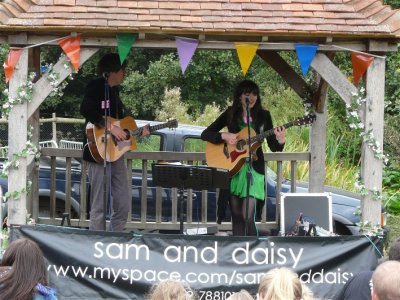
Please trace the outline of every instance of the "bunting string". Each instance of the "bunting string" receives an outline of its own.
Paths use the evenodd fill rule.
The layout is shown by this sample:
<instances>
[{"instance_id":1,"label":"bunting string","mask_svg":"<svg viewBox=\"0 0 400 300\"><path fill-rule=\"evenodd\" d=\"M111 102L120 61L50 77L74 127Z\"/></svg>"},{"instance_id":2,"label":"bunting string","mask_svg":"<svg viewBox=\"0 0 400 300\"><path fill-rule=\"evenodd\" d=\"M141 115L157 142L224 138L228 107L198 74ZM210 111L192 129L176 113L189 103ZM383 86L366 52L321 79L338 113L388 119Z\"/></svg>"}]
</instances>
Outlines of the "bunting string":
<instances>
[{"instance_id":1,"label":"bunting string","mask_svg":"<svg viewBox=\"0 0 400 300\"><path fill-rule=\"evenodd\" d=\"M386 59L386 56L381 56L377 55L364 52L347 48L340 46L336 45L332 45L333 47L344 50L357 53L365 55L367 55L378 58Z\"/></svg>"},{"instance_id":2,"label":"bunting string","mask_svg":"<svg viewBox=\"0 0 400 300\"><path fill-rule=\"evenodd\" d=\"M290 43L268 42L237 42L210 40L192 39L185 37L174 36L163 34L158 34L164 37L170 37L175 39L177 51L183 75L200 43L203 44L223 43L232 45L232 49L236 49L244 77L247 71L251 64L257 50L263 45L290 45ZM79 68L80 44L80 37L82 33L73 32L70 35L23 47L10 47L10 55L17 50L28 49L56 42L61 46L77 72ZM310 65L319 48L322 48L328 45L319 44L307 44L293 43L302 71L303 76L306 76ZM117 33L116 37L121 63L123 62L132 46L138 37L138 33ZM336 45L330 44L329 46L346 51L350 51L353 57L357 54L369 57L371 62L373 58L379 58L386 59L386 56L377 55ZM17 62L12 61L8 58L4 65L5 72L7 72L7 80L11 77ZM359 80L365 72L369 65L365 64L362 69L356 71L355 85L357 85ZM361 64L356 62L356 66ZM353 65L355 60L353 59Z\"/></svg>"}]
</instances>

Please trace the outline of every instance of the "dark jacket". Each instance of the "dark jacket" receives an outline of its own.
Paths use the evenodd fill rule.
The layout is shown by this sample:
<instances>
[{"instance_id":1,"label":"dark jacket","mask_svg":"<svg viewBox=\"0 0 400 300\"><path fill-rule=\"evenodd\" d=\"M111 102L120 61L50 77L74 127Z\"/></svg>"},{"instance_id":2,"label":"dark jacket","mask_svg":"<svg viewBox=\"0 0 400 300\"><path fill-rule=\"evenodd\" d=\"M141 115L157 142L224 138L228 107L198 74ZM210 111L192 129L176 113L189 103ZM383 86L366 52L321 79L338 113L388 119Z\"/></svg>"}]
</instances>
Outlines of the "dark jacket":
<instances>
[{"instance_id":1,"label":"dark jacket","mask_svg":"<svg viewBox=\"0 0 400 300\"><path fill-rule=\"evenodd\" d=\"M240 125L236 121L234 125L230 121L230 111L233 107L230 107L222 113L219 117L202 132L201 137L204 140L216 144L222 143L223 141L220 130L221 130L225 127L227 127L229 133L237 133L241 131ZM255 132L259 134L268 130L273 129L273 124L271 116L269 111L265 110L261 110L256 119L255 124ZM257 156L257 160L253 160L253 167L258 173L263 174L265 173L264 169L264 165L265 165L263 156L262 147L259 147L256 151ZM273 133L266 138L269 147L272 152L282 151L284 147L284 144L279 144L274 133Z\"/></svg>"},{"instance_id":2,"label":"dark jacket","mask_svg":"<svg viewBox=\"0 0 400 300\"><path fill-rule=\"evenodd\" d=\"M85 119L85 128L88 121L97 126L104 127L105 125L104 120L105 112L102 106L102 101L108 97L110 105L107 115L113 118L120 119L124 117L124 106L119 96L119 86L109 87L108 85L106 90L104 78L99 78L92 81L87 85L82 103L80 107L80 112ZM90 152L88 147L84 147L83 154L83 159L91 162L95 162ZM86 132L85 130L84 146L87 143Z\"/></svg>"},{"instance_id":3,"label":"dark jacket","mask_svg":"<svg viewBox=\"0 0 400 300\"><path fill-rule=\"evenodd\" d=\"M340 289L333 299L336 300L371 300L371 280L373 271L365 271L360 273L356 274L348 280L341 290Z\"/></svg>"}]
</instances>

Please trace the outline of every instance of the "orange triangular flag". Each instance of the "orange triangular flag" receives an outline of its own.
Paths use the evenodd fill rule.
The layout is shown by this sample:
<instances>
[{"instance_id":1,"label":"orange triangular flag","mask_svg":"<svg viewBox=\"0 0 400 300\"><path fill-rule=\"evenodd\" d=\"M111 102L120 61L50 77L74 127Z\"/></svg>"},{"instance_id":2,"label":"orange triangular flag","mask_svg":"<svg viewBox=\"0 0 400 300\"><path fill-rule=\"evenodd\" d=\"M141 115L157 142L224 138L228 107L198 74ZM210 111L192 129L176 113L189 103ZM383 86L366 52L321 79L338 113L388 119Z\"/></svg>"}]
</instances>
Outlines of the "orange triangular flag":
<instances>
[{"instance_id":1,"label":"orange triangular flag","mask_svg":"<svg viewBox=\"0 0 400 300\"><path fill-rule=\"evenodd\" d=\"M372 62L373 61L373 57L369 55L353 52L352 51L351 55L353 70L353 81L355 86L358 86L358 83L361 78L364 74Z\"/></svg>"},{"instance_id":2,"label":"orange triangular flag","mask_svg":"<svg viewBox=\"0 0 400 300\"><path fill-rule=\"evenodd\" d=\"M259 43L235 43L236 50L238 55L239 59L242 69L243 75L245 76L252 61L255 55L259 45Z\"/></svg>"},{"instance_id":3,"label":"orange triangular flag","mask_svg":"<svg viewBox=\"0 0 400 300\"><path fill-rule=\"evenodd\" d=\"M80 60L80 37L79 35L75 37L67 37L59 40L58 43L68 57L75 70L75 72L78 72L79 68Z\"/></svg>"},{"instance_id":4,"label":"orange triangular flag","mask_svg":"<svg viewBox=\"0 0 400 300\"><path fill-rule=\"evenodd\" d=\"M10 51L6 61L5 61L3 65L6 80L6 84L9 81L12 76L15 67L18 62L21 55L23 49L17 48L13 48L15 49L10 49Z\"/></svg>"}]
</instances>

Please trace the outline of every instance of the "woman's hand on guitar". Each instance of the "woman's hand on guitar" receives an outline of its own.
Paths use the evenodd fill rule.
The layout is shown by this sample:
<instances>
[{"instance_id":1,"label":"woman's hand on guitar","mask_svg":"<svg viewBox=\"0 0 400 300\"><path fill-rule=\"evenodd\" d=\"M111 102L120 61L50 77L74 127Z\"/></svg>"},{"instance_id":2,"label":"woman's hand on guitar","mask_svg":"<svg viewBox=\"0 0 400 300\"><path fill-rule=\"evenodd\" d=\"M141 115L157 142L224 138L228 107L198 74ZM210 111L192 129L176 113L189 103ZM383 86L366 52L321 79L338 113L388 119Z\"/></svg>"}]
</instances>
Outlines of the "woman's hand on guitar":
<instances>
[{"instance_id":1,"label":"woman's hand on guitar","mask_svg":"<svg viewBox=\"0 0 400 300\"><path fill-rule=\"evenodd\" d=\"M140 137L144 137L149 135L150 133L150 124L148 124L144 126L142 131Z\"/></svg>"},{"instance_id":2,"label":"woman's hand on guitar","mask_svg":"<svg viewBox=\"0 0 400 300\"><path fill-rule=\"evenodd\" d=\"M229 144L236 144L236 143L238 140L238 133L233 133L225 132L221 134L221 138Z\"/></svg>"},{"instance_id":3,"label":"woman's hand on guitar","mask_svg":"<svg viewBox=\"0 0 400 300\"><path fill-rule=\"evenodd\" d=\"M280 144L284 144L285 142L285 138L286 132L285 127L281 126L282 127L278 127L274 129L274 132L276 136L276 138Z\"/></svg>"}]
</instances>

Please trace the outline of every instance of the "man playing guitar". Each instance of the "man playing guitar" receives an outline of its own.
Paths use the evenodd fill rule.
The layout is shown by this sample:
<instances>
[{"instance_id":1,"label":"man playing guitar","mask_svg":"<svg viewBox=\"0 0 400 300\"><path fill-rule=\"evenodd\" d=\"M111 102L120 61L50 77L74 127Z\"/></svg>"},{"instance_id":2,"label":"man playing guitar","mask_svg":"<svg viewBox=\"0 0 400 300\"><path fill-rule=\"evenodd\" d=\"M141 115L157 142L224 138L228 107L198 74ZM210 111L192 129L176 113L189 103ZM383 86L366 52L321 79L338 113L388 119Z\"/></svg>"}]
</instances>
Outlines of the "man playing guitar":
<instances>
[{"instance_id":1,"label":"man playing guitar","mask_svg":"<svg viewBox=\"0 0 400 300\"><path fill-rule=\"evenodd\" d=\"M94 230L106 230L106 222L107 206L111 214L110 226L109 231L123 231L126 225L128 213L131 209L131 199L129 199L128 187L127 171L123 156L114 161L110 162L106 159L101 163L93 157L87 141L86 130L84 145L83 159L88 162L88 174L90 186L90 224L89 229ZM116 141L121 141L126 139L126 132L110 120L115 119L120 119L124 117L124 106L119 96L119 86L123 81L125 76L126 60L121 65L119 55L115 53L110 53L103 56L98 63L97 70L99 78L93 80L87 85L84 97L80 107L80 112L85 118L87 124L89 122L98 128L104 128L104 141L107 141L107 135ZM149 134L149 129L146 125L141 132L141 136L145 136ZM103 154L107 157L107 152Z\"/></svg>"}]
</instances>

